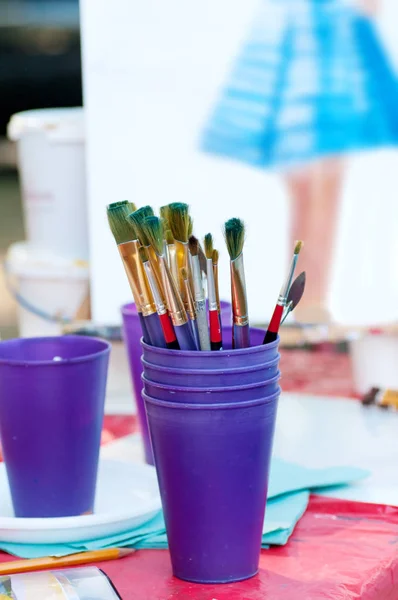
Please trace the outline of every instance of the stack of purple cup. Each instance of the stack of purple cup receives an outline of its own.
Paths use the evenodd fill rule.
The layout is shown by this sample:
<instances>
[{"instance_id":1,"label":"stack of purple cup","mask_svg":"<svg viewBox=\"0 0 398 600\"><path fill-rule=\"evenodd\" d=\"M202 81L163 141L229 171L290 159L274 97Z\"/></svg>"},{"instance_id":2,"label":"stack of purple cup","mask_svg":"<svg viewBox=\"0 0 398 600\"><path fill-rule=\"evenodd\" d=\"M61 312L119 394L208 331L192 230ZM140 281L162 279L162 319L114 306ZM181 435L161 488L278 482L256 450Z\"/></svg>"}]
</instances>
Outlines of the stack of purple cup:
<instances>
[{"instance_id":1,"label":"stack of purple cup","mask_svg":"<svg viewBox=\"0 0 398 600\"><path fill-rule=\"evenodd\" d=\"M141 393L143 387L142 380L143 366L141 360L142 351L140 343L142 335L142 330L140 321L136 307L134 303L130 303L123 306L121 310L123 321L123 333L128 355L132 386L136 402L137 410L137 414L143 441L145 457L146 462L153 465L154 461L149 432L145 408ZM221 318L224 325L230 325L231 321L231 304L221 300Z\"/></svg>"},{"instance_id":2,"label":"stack of purple cup","mask_svg":"<svg viewBox=\"0 0 398 600\"><path fill-rule=\"evenodd\" d=\"M188 581L204 583L223 583L246 579L256 574L258 569L272 445L279 392L278 341L263 346L264 330L251 329L252 348L230 351L227 341L232 339L232 328L223 326L224 351L218 352L201 352L179 351L156 348L143 343L143 394L162 500L174 576Z\"/></svg>"}]
</instances>

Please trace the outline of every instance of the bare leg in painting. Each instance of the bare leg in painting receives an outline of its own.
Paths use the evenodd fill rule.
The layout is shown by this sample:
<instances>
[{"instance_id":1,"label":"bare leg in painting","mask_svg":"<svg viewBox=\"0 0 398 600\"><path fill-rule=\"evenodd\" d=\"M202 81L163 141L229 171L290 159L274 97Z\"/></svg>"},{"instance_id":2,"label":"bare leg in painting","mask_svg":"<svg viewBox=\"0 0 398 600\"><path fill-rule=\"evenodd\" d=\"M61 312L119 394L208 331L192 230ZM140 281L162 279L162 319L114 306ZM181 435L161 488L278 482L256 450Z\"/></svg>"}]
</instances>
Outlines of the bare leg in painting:
<instances>
[{"instance_id":1,"label":"bare leg in painting","mask_svg":"<svg viewBox=\"0 0 398 600\"><path fill-rule=\"evenodd\" d=\"M288 186L291 198L291 248L296 240L300 239L304 240L304 247L300 256L298 272L305 270L307 275L306 282L306 289L303 299L294 314L298 321L305 322L327 323L329 319L326 305L330 271L333 255L334 241L340 201L343 166L342 159L332 159L322 160L287 176Z\"/></svg>"}]
</instances>

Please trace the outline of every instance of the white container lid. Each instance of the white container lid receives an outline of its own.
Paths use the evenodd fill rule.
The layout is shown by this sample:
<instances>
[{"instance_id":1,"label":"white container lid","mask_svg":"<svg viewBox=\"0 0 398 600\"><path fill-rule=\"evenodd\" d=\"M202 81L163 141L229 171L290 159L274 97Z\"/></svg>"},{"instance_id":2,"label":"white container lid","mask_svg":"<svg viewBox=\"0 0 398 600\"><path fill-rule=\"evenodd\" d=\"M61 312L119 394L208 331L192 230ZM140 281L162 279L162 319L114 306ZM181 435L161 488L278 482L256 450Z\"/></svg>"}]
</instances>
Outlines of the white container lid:
<instances>
[{"instance_id":1,"label":"white container lid","mask_svg":"<svg viewBox=\"0 0 398 600\"><path fill-rule=\"evenodd\" d=\"M17 141L21 139L25 134L33 132L42 132L46 134L50 140L69 142L85 142L84 111L82 107L75 107L73 108L63 108L41 109L25 111L14 114L9 121L7 132L10 140Z\"/></svg>"},{"instance_id":2,"label":"white container lid","mask_svg":"<svg viewBox=\"0 0 398 600\"><path fill-rule=\"evenodd\" d=\"M84 280L89 278L89 266L86 261L66 259L53 254L33 246L26 242L18 242L11 245L8 250L5 262L7 269L9 273L18 277L44 279L73 279Z\"/></svg>"}]
</instances>

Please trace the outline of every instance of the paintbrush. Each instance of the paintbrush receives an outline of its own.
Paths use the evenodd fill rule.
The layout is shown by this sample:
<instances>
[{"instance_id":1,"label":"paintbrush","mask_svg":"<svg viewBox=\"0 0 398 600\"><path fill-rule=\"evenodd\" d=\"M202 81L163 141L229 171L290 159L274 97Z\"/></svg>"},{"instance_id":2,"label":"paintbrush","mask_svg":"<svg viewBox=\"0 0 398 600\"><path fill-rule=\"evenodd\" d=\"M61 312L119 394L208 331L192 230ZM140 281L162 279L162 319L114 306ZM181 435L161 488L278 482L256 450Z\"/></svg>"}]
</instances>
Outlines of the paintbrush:
<instances>
[{"instance_id":1,"label":"paintbrush","mask_svg":"<svg viewBox=\"0 0 398 600\"><path fill-rule=\"evenodd\" d=\"M119 206L126 206L128 209L128 213L130 213L137 210L137 208L135 204L134 203L127 200L122 200L124 201L120 201L112 203L107 206L107 209L111 209L116 207Z\"/></svg>"},{"instance_id":2,"label":"paintbrush","mask_svg":"<svg viewBox=\"0 0 398 600\"><path fill-rule=\"evenodd\" d=\"M201 271L198 253L199 249L199 242L193 235L189 239L189 248L192 259L192 267L194 290L194 295L197 321L200 346L201 351L210 351L210 341L209 334L206 311L206 304Z\"/></svg>"},{"instance_id":3,"label":"paintbrush","mask_svg":"<svg viewBox=\"0 0 398 600\"><path fill-rule=\"evenodd\" d=\"M214 249L212 255L213 275L215 287L216 299L218 311L220 314L220 300L219 293L218 272L218 264L219 254L218 250Z\"/></svg>"},{"instance_id":4,"label":"paintbrush","mask_svg":"<svg viewBox=\"0 0 398 600\"><path fill-rule=\"evenodd\" d=\"M286 303L286 307L282 317L281 323L282 325L287 317L296 307L299 303L304 293L306 280L306 273L305 271L298 275L292 284L289 291Z\"/></svg>"},{"instance_id":5,"label":"paintbrush","mask_svg":"<svg viewBox=\"0 0 398 600\"><path fill-rule=\"evenodd\" d=\"M182 203L173 203L169 205L169 218L171 231L175 241L177 265L178 288L186 310L188 310L188 301L185 290L185 285L182 278L181 271L182 267L186 269L191 283L190 269L188 251L188 234L190 226L189 211L189 205Z\"/></svg>"},{"instance_id":6,"label":"paintbrush","mask_svg":"<svg viewBox=\"0 0 398 600\"><path fill-rule=\"evenodd\" d=\"M177 259L175 241L171 230L166 230L166 239L168 250L168 256L167 254L169 268L176 283L178 286L178 272Z\"/></svg>"},{"instance_id":7,"label":"paintbrush","mask_svg":"<svg viewBox=\"0 0 398 600\"><path fill-rule=\"evenodd\" d=\"M154 215L153 209L149 205L142 207L129 215L129 218L133 223L137 233L138 238L142 246L146 248L148 252L149 260L156 278L158 288L162 296L163 302L167 305L167 299L163 287L163 283L157 256L150 244L143 229L143 223L146 218Z\"/></svg>"},{"instance_id":8,"label":"paintbrush","mask_svg":"<svg viewBox=\"0 0 398 600\"><path fill-rule=\"evenodd\" d=\"M144 219L143 227L146 237L154 250L158 258L165 292L167 296L169 313L173 323L176 336L181 350L197 350L190 323L176 283L170 272L166 259L163 253L163 237L161 220L155 216Z\"/></svg>"},{"instance_id":9,"label":"paintbrush","mask_svg":"<svg viewBox=\"0 0 398 600\"><path fill-rule=\"evenodd\" d=\"M149 261L147 250L144 246L139 247L139 255L144 267L149 283L153 296L163 333L163 344L159 341L156 345L160 347L166 347L169 349L179 349L179 346L170 317L168 313L167 308L163 301L162 295L158 287L156 278L153 272L152 267Z\"/></svg>"},{"instance_id":10,"label":"paintbrush","mask_svg":"<svg viewBox=\"0 0 398 600\"><path fill-rule=\"evenodd\" d=\"M12 575L31 572L41 571L51 569L69 568L73 566L78 566L107 561L120 559L129 556L135 552L135 549L127 548L105 548L107 549L79 552L64 556L50 556L39 558L26 559L6 562L0 565L0 576ZM53 587L53 591L48 594L40 595L42 599L49 598L60 597L56 590ZM32 593L27 594L30 598L39 597L34 590L38 588L32 583ZM0 598L15 598L15 596L4 596L0 593ZM61 591L61 598L66 598L66 595ZM26 581L26 587L30 586ZM24 594L25 598L28 597Z\"/></svg>"},{"instance_id":11,"label":"paintbrush","mask_svg":"<svg viewBox=\"0 0 398 600\"><path fill-rule=\"evenodd\" d=\"M232 218L225 223L224 231L225 239L230 259L231 287L233 322L233 348L243 348L250 347L250 335L248 311L246 287L243 256L243 249L245 238L245 227L243 221L236 218Z\"/></svg>"},{"instance_id":12,"label":"paintbrush","mask_svg":"<svg viewBox=\"0 0 398 600\"><path fill-rule=\"evenodd\" d=\"M109 225L117 245L133 295L141 325L145 342L154 345L157 338L158 340L160 325L154 301L145 272L138 253L139 243L134 226L127 218L129 209L129 205L124 204L116 206L111 206L107 208L107 213Z\"/></svg>"},{"instance_id":13,"label":"paintbrush","mask_svg":"<svg viewBox=\"0 0 398 600\"><path fill-rule=\"evenodd\" d=\"M164 224L164 229L166 230L170 229L169 214L169 212L170 210L168 205L166 205L160 207L160 216Z\"/></svg>"},{"instance_id":14,"label":"paintbrush","mask_svg":"<svg viewBox=\"0 0 398 600\"><path fill-rule=\"evenodd\" d=\"M207 277L207 260L204 252L199 242L198 247L198 254L200 266L202 272L205 277Z\"/></svg>"},{"instance_id":15,"label":"paintbrush","mask_svg":"<svg viewBox=\"0 0 398 600\"><path fill-rule=\"evenodd\" d=\"M210 233L204 237L204 248L207 261L207 279L208 295L209 311L210 333L210 340L211 350L222 350L222 335L220 317L218 310L217 303L215 285L213 271L213 264L212 260L213 254L213 239Z\"/></svg>"},{"instance_id":16,"label":"paintbrush","mask_svg":"<svg viewBox=\"0 0 398 600\"><path fill-rule=\"evenodd\" d=\"M193 220L191 216L189 214L188 219L188 250L187 255L188 253L188 259L189 267L188 274L189 284L191 292L191 297L193 294L193 278L192 257L190 252L189 251L189 239L193 234Z\"/></svg>"},{"instance_id":17,"label":"paintbrush","mask_svg":"<svg viewBox=\"0 0 398 600\"><path fill-rule=\"evenodd\" d=\"M287 303L287 299L294 275L295 270L298 259L298 257L303 245L302 241L298 241L295 246L293 256L286 280L282 288L270 322L263 342L265 344L276 340L284 311Z\"/></svg>"},{"instance_id":18,"label":"paintbrush","mask_svg":"<svg viewBox=\"0 0 398 600\"><path fill-rule=\"evenodd\" d=\"M162 220L163 234L163 238L164 238L163 242L164 248L164 253L170 268L170 262L168 254L167 235L167 231L170 230L169 215L169 208L167 205L165 206L160 207L160 216Z\"/></svg>"},{"instance_id":19,"label":"paintbrush","mask_svg":"<svg viewBox=\"0 0 398 600\"><path fill-rule=\"evenodd\" d=\"M200 344L198 326L197 322L195 305L192 294L188 278L188 273L184 267L182 270L182 277L184 281L186 294L187 295L188 303L189 308L187 312L190 319L192 330L193 336L195 340L196 346L199 351L200 347Z\"/></svg>"},{"instance_id":20,"label":"paintbrush","mask_svg":"<svg viewBox=\"0 0 398 600\"><path fill-rule=\"evenodd\" d=\"M119 201L111 203L108 205L107 206L107 210L115 208L119 206L128 205L130 204L129 201L125 200L121 201Z\"/></svg>"}]
</instances>

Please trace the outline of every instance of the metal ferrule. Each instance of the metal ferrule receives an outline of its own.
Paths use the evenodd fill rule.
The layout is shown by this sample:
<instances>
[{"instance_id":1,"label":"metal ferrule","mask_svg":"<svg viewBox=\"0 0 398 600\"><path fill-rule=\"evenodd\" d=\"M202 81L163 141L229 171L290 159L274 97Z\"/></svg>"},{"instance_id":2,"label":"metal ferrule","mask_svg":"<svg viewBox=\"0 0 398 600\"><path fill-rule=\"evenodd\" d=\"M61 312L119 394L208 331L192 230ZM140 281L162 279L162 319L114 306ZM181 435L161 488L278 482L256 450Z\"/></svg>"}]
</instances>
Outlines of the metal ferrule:
<instances>
[{"instance_id":1,"label":"metal ferrule","mask_svg":"<svg viewBox=\"0 0 398 600\"><path fill-rule=\"evenodd\" d=\"M294 274L298 259L298 254L294 254L292 260L287 278L285 283L281 290L280 295L278 299L278 303L285 305L293 279Z\"/></svg>"},{"instance_id":2,"label":"metal ferrule","mask_svg":"<svg viewBox=\"0 0 398 600\"><path fill-rule=\"evenodd\" d=\"M207 263L207 278L208 292L209 310L212 311L218 310L216 294L212 259L208 257L206 261Z\"/></svg>"},{"instance_id":3,"label":"metal ferrule","mask_svg":"<svg viewBox=\"0 0 398 600\"><path fill-rule=\"evenodd\" d=\"M281 320L281 325L283 324L287 317L290 313L292 311L293 303L291 300L284 308Z\"/></svg>"},{"instance_id":4,"label":"metal ferrule","mask_svg":"<svg viewBox=\"0 0 398 600\"><path fill-rule=\"evenodd\" d=\"M138 249L140 245L138 240L135 240L118 245L119 252L123 262L137 308L145 317L157 312L153 297L144 268L139 255Z\"/></svg>"},{"instance_id":5,"label":"metal ferrule","mask_svg":"<svg viewBox=\"0 0 398 600\"><path fill-rule=\"evenodd\" d=\"M185 309L175 281L171 274L164 256L159 257L160 268L165 292L168 302L168 310L174 326L181 326L188 322L187 314Z\"/></svg>"},{"instance_id":6,"label":"metal ferrule","mask_svg":"<svg viewBox=\"0 0 398 600\"><path fill-rule=\"evenodd\" d=\"M153 272L151 264L148 261L144 263L144 267L149 283L151 289L158 314L162 315L167 313L167 308L160 293L157 283L156 278Z\"/></svg>"},{"instance_id":7,"label":"metal ferrule","mask_svg":"<svg viewBox=\"0 0 398 600\"><path fill-rule=\"evenodd\" d=\"M169 257L168 246L166 240L164 240L163 243L163 255L164 255L169 266L170 269L169 261Z\"/></svg>"},{"instance_id":8,"label":"metal ferrule","mask_svg":"<svg viewBox=\"0 0 398 600\"><path fill-rule=\"evenodd\" d=\"M172 275L177 285L178 285L178 272L177 259L176 248L175 244L169 244L168 247L168 265Z\"/></svg>"},{"instance_id":9,"label":"metal ferrule","mask_svg":"<svg viewBox=\"0 0 398 600\"><path fill-rule=\"evenodd\" d=\"M241 253L237 258L230 263L231 277L231 294L232 298L233 320L234 324L240 326L246 326L249 324L247 300L244 269L243 254Z\"/></svg>"},{"instance_id":10,"label":"metal ferrule","mask_svg":"<svg viewBox=\"0 0 398 600\"><path fill-rule=\"evenodd\" d=\"M186 310L188 310L188 300L185 288L184 280L181 273L181 269L184 268L186 269L187 273L190 273L189 264L188 251L188 244L177 240L175 240L176 254L176 259L178 271L178 277L177 279L181 297Z\"/></svg>"},{"instance_id":11,"label":"metal ferrule","mask_svg":"<svg viewBox=\"0 0 398 600\"><path fill-rule=\"evenodd\" d=\"M196 319L196 311L195 306L190 287L189 282L186 278L184 281L186 293L187 295L188 304L188 308L187 312L190 319L192 320Z\"/></svg>"},{"instance_id":12,"label":"metal ferrule","mask_svg":"<svg viewBox=\"0 0 398 600\"><path fill-rule=\"evenodd\" d=\"M194 297L197 307L200 302L205 301L205 296L203 286L202 276L201 271L199 258L197 255L192 257L193 284L194 290Z\"/></svg>"},{"instance_id":13,"label":"metal ferrule","mask_svg":"<svg viewBox=\"0 0 398 600\"><path fill-rule=\"evenodd\" d=\"M167 305L167 300L164 293L163 288L163 284L158 257L153 247L148 245L146 248L148 255L150 264L156 280L160 294L161 294L163 302Z\"/></svg>"},{"instance_id":14,"label":"metal ferrule","mask_svg":"<svg viewBox=\"0 0 398 600\"><path fill-rule=\"evenodd\" d=\"M215 286L216 300L217 304L218 312L220 312L220 299L219 294L218 275L218 263L214 264L213 262L213 274Z\"/></svg>"}]
</instances>

